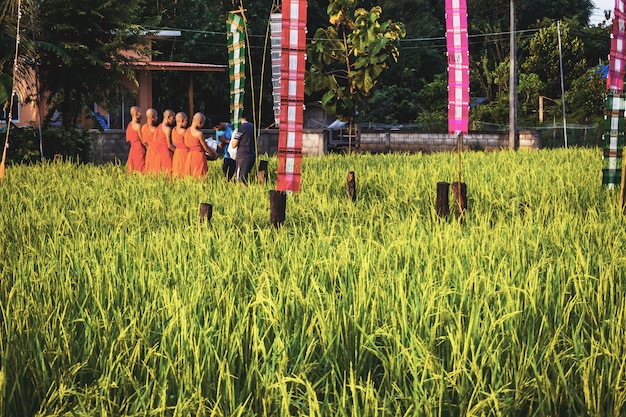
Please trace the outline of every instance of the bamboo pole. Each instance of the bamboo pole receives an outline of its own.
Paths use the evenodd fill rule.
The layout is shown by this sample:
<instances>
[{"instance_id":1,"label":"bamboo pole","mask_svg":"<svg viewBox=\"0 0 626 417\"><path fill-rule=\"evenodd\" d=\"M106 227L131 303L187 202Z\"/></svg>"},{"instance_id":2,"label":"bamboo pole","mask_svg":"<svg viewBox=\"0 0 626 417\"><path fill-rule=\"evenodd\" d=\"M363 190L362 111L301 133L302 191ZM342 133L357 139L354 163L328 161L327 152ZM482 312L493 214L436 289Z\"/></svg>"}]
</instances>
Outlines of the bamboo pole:
<instances>
[{"instance_id":1,"label":"bamboo pole","mask_svg":"<svg viewBox=\"0 0 626 417\"><path fill-rule=\"evenodd\" d=\"M456 188L454 183L453 185L453 189L456 199L458 208L459 216L462 216L464 212L465 206L462 190L461 171L462 164L461 163L462 139L462 132L459 132L457 139L458 166L458 168Z\"/></svg>"},{"instance_id":2,"label":"bamboo pole","mask_svg":"<svg viewBox=\"0 0 626 417\"><path fill-rule=\"evenodd\" d=\"M619 192L619 199L620 203L622 206L622 211L625 215L626 213L626 196L624 195L626 192L626 158L624 158L624 154L622 152L622 178L620 183Z\"/></svg>"}]
</instances>

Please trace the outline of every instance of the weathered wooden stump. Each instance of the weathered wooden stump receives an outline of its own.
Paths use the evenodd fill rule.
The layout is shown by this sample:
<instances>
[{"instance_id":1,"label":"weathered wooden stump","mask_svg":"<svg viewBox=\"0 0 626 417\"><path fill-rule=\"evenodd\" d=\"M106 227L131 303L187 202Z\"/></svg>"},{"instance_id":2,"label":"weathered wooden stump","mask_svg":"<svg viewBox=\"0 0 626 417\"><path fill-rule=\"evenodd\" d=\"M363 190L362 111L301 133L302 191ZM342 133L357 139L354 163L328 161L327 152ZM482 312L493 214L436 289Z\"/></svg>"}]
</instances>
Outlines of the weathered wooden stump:
<instances>
[{"instance_id":1,"label":"weathered wooden stump","mask_svg":"<svg viewBox=\"0 0 626 417\"><path fill-rule=\"evenodd\" d=\"M199 221L201 225L205 222L205 221L210 222L212 215L212 213L213 209L212 204L206 203L200 203L199 212Z\"/></svg>"},{"instance_id":2,"label":"weathered wooden stump","mask_svg":"<svg viewBox=\"0 0 626 417\"><path fill-rule=\"evenodd\" d=\"M268 161L266 160L260 160L259 162L258 175L258 180L259 184L264 184L267 182L268 178Z\"/></svg>"},{"instance_id":3,"label":"weathered wooden stump","mask_svg":"<svg viewBox=\"0 0 626 417\"><path fill-rule=\"evenodd\" d=\"M448 216L449 212L449 187L451 185L447 182L438 182L437 185L436 211L437 215L444 218Z\"/></svg>"},{"instance_id":4,"label":"weathered wooden stump","mask_svg":"<svg viewBox=\"0 0 626 417\"><path fill-rule=\"evenodd\" d=\"M357 196L356 183L355 175L354 171L350 171L347 176L347 193L350 198L353 202L356 201Z\"/></svg>"},{"instance_id":5,"label":"weathered wooden stump","mask_svg":"<svg viewBox=\"0 0 626 417\"><path fill-rule=\"evenodd\" d=\"M286 194L287 193L275 190L269 190L270 204L270 221L272 225L276 228L280 227L285 220L286 212Z\"/></svg>"}]
</instances>

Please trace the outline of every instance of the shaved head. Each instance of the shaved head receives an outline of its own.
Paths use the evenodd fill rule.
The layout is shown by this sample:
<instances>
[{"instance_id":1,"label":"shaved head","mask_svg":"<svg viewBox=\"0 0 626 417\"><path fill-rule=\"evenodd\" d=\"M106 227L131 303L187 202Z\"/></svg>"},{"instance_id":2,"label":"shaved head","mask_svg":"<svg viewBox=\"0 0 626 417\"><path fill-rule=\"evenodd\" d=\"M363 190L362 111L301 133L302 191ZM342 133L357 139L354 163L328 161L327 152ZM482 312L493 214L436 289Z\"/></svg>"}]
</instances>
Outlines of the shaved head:
<instances>
[{"instance_id":1,"label":"shaved head","mask_svg":"<svg viewBox=\"0 0 626 417\"><path fill-rule=\"evenodd\" d=\"M200 127L202 127L206 121L206 118L204 114L200 112L197 113L195 113L193 117L193 122L198 124L197 125Z\"/></svg>"},{"instance_id":2,"label":"shaved head","mask_svg":"<svg viewBox=\"0 0 626 417\"><path fill-rule=\"evenodd\" d=\"M153 126L157 125L158 118L156 110L152 108L148 108L150 109L147 109L145 115L146 113L147 122Z\"/></svg>"}]
</instances>

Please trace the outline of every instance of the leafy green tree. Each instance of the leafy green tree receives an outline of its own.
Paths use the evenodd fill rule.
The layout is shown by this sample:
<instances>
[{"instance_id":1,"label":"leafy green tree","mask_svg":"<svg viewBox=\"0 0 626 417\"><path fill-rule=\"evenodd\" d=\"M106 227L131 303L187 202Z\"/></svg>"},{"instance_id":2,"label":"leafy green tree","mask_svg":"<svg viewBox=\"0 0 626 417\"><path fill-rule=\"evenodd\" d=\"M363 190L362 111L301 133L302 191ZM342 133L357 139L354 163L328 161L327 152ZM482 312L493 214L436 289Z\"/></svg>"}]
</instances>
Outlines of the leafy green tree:
<instances>
[{"instance_id":1,"label":"leafy green tree","mask_svg":"<svg viewBox=\"0 0 626 417\"><path fill-rule=\"evenodd\" d=\"M18 4L17 0L5 0L0 3L0 108L8 104L13 88L12 82L14 65L17 28ZM29 80L34 56L34 44L31 35L38 31L38 10L35 6L34 0L21 0L21 11L19 57L17 64L17 77L22 80ZM17 83L16 88L21 94L22 101L27 100L25 83Z\"/></svg>"},{"instance_id":2,"label":"leafy green tree","mask_svg":"<svg viewBox=\"0 0 626 417\"><path fill-rule=\"evenodd\" d=\"M181 0L164 4L159 10L159 24L150 29L173 28L181 31L181 37L157 40L153 44L154 60L207 63L224 65L228 64L226 37L226 24L227 12L234 8L230 1L220 1L212 2L193 0ZM222 73L210 72L159 72L153 72L153 106L158 109L172 108L176 111L188 108L188 92L189 77L193 77L194 95L194 110L205 113L211 122L228 119L229 111L229 84L227 71Z\"/></svg>"},{"instance_id":3,"label":"leafy green tree","mask_svg":"<svg viewBox=\"0 0 626 417\"><path fill-rule=\"evenodd\" d=\"M587 124L591 122L600 122L603 118L605 109L606 91L606 79L603 78L598 68L591 68L573 81L570 91L566 95L566 106L572 110L568 115L569 119L577 123Z\"/></svg>"},{"instance_id":4,"label":"leafy green tree","mask_svg":"<svg viewBox=\"0 0 626 417\"><path fill-rule=\"evenodd\" d=\"M529 55L522 65L522 70L528 74L537 74L539 78L545 85L542 95L554 98L561 96L561 86L559 46L559 37L557 23L553 22L548 26L541 29L530 39L528 50ZM564 22L561 26L561 46L565 89L568 90L573 80L579 77L586 71L587 63L584 54L584 45L578 37L572 35L570 28L574 22Z\"/></svg>"},{"instance_id":5,"label":"leafy green tree","mask_svg":"<svg viewBox=\"0 0 626 417\"><path fill-rule=\"evenodd\" d=\"M364 121L375 123L394 124L410 124L415 122L420 108L417 103L419 99L416 91L394 85L377 87L371 102L371 109L367 117Z\"/></svg>"},{"instance_id":6,"label":"leafy green tree","mask_svg":"<svg viewBox=\"0 0 626 417\"><path fill-rule=\"evenodd\" d=\"M418 93L418 105L420 110L415 121L421 130L438 131L446 131L448 122L448 104L447 100L448 88L448 84L447 73L436 75L433 82L429 83L422 89Z\"/></svg>"},{"instance_id":7,"label":"leafy green tree","mask_svg":"<svg viewBox=\"0 0 626 417\"><path fill-rule=\"evenodd\" d=\"M134 76L129 66L131 59L124 55L123 50L140 49L145 40L143 27L136 24L143 12L143 0L134 0L102 2L98 0L39 0L37 6L40 14L42 30L38 42L38 51L42 90L50 93L48 97L50 103L63 114L63 129L70 129L74 126L85 103L102 102L105 92L122 82L120 75Z\"/></svg>"},{"instance_id":8,"label":"leafy green tree","mask_svg":"<svg viewBox=\"0 0 626 417\"><path fill-rule=\"evenodd\" d=\"M445 32L445 2L434 0L380 0L379 3L383 10L383 18L402 18L407 36L398 42L399 57L397 65L390 66L380 77L380 83L384 85L395 85L417 91L423 88L425 84L433 81L436 75L446 71L447 64L444 43L442 36Z\"/></svg>"},{"instance_id":9,"label":"leafy green tree","mask_svg":"<svg viewBox=\"0 0 626 417\"><path fill-rule=\"evenodd\" d=\"M327 10L330 26L316 30L314 38L307 47L309 69L306 75L306 94L315 91L326 91L322 99L322 106L328 114L335 115L342 121L349 121L352 126L358 111L367 111L367 104L382 72L388 67L390 62L396 62L398 57L397 43L405 34L404 24L388 20L380 23L382 9L376 5L368 11L362 8L355 9L357 0L330 0Z\"/></svg>"},{"instance_id":10,"label":"leafy green tree","mask_svg":"<svg viewBox=\"0 0 626 417\"><path fill-rule=\"evenodd\" d=\"M538 75L533 73L529 74L524 73L520 73L518 78L519 106L518 116L520 124L526 125L527 126L537 122L538 118L537 116L539 99L541 92L545 89L544 84L541 80Z\"/></svg>"}]
</instances>

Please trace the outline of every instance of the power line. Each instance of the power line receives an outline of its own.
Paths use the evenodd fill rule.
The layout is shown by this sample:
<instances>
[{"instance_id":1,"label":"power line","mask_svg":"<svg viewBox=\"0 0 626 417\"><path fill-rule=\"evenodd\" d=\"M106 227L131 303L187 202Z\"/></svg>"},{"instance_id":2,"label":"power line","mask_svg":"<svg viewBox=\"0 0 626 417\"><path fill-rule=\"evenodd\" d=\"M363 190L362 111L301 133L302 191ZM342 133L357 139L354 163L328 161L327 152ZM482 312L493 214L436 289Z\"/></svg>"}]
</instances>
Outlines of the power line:
<instances>
[{"instance_id":1,"label":"power line","mask_svg":"<svg viewBox=\"0 0 626 417\"><path fill-rule=\"evenodd\" d=\"M174 28L167 28L145 27L149 30L173 30L183 32L195 33L199 34L212 35L226 36L226 32L207 31L194 29ZM446 36L438 36L436 37L426 37L403 39L398 40L402 43L409 42L423 42L445 40ZM475 38L497 36L508 36L512 33L509 31L502 31L498 32L493 32L473 34L468 34L468 38ZM535 33L541 29L527 29L525 30L518 30L514 32L517 34ZM249 35L253 38L265 38L265 35ZM324 40L316 38L307 38L307 41Z\"/></svg>"}]
</instances>

